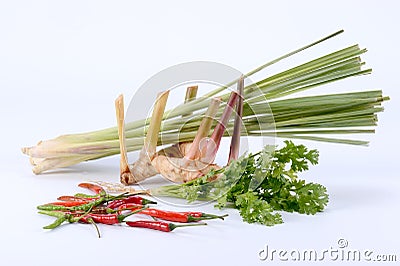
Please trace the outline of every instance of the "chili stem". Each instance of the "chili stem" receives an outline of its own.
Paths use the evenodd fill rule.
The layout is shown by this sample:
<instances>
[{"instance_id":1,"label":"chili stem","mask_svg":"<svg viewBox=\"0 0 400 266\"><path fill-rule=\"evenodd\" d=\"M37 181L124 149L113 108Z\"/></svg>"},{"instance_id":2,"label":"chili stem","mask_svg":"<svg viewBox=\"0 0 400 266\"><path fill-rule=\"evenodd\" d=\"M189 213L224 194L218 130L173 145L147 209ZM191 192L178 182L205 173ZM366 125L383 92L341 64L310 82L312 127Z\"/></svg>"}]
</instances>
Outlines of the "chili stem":
<instances>
[{"instance_id":1,"label":"chili stem","mask_svg":"<svg viewBox=\"0 0 400 266\"><path fill-rule=\"evenodd\" d=\"M200 226L207 225L207 223L187 223L181 224L171 223L170 222L169 227L171 231L175 229L175 228L182 227L196 226Z\"/></svg>"},{"instance_id":2,"label":"chili stem","mask_svg":"<svg viewBox=\"0 0 400 266\"><path fill-rule=\"evenodd\" d=\"M132 211L129 213L125 215L119 215L118 218L119 221L122 222L128 217L134 214L136 214L148 208L148 206L145 206L141 208L136 210Z\"/></svg>"},{"instance_id":3,"label":"chili stem","mask_svg":"<svg viewBox=\"0 0 400 266\"><path fill-rule=\"evenodd\" d=\"M87 221L93 225L97 232L98 238L101 238L101 235L99 229L97 225L92 218L88 218Z\"/></svg>"}]
</instances>

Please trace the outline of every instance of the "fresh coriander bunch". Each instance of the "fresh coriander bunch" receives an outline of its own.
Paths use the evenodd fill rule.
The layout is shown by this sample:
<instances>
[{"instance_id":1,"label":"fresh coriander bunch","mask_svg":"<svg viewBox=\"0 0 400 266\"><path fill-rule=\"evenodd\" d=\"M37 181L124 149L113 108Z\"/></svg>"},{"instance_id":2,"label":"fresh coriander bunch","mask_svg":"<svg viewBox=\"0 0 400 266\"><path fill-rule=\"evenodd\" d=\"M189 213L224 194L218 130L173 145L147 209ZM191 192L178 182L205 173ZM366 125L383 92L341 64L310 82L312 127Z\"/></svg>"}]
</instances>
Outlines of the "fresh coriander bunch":
<instances>
[{"instance_id":1,"label":"fresh coriander bunch","mask_svg":"<svg viewBox=\"0 0 400 266\"><path fill-rule=\"evenodd\" d=\"M224 168L210 173L196 180L184 184L164 186L150 190L153 195L174 197L186 199L191 202L198 200L217 200L216 208L237 208L244 221L251 223L257 223L270 226L283 222L281 215L278 211L295 212L302 214L315 214L324 210L328 203L327 189L321 184L307 182L298 177L299 173L308 170L310 165L318 164L318 150L309 150L303 145L296 145L291 141L285 141L285 146L275 150L275 146L267 145L259 153L244 155Z\"/></svg>"}]
</instances>

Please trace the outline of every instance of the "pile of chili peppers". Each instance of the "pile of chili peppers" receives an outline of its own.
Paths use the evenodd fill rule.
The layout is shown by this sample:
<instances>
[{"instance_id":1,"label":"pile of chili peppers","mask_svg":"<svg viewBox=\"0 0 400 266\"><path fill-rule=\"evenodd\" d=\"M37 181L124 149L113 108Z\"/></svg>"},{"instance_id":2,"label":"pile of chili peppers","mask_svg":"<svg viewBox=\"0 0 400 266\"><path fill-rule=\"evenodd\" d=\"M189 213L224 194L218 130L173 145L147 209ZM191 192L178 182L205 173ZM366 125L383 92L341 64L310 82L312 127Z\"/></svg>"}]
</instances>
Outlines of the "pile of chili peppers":
<instances>
[{"instance_id":1,"label":"pile of chili peppers","mask_svg":"<svg viewBox=\"0 0 400 266\"><path fill-rule=\"evenodd\" d=\"M179 227L206 225L206 223L200 221L214 219L224 219L227 215L222 216L200 212L180 212L168 211L149 207L149 205L156 204L156 202L139 196L126 193L118 195L110 195L99 185L88 183L79 183L79 187L88 189L94 193L91 195L78 193L73 196L62 196L58 197L58 201L42 205L36 206L40 214L51 216L57 218L54 222L42 228L51 229L56 228L65 222L74 223L78 222L88 224L93 224L97 231L99 238L101 234L96 224L102 224L111 225L123 223L130 227L135 227L146 228L166 232L170 232ZM135 214L140 214L152 217L153 220L147 220L125 221L125 219Z\"/></svg>"}]
</instances>

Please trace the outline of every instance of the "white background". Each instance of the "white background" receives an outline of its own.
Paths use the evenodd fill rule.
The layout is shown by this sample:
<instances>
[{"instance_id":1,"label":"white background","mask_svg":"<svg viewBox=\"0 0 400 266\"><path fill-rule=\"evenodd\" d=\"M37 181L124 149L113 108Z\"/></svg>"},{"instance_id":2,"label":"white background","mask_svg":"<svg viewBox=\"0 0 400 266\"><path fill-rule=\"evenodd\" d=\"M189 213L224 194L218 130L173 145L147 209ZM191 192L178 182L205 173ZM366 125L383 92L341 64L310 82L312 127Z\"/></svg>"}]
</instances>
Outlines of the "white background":
<instances>
[{"instance_id":1,"label":"white background","mask_svg":"<svg viewBox=\"0 0 400 266\"><path fill-rule=\"evenodd\" d=\"M311 249L322 250L336 247L338 238L345 238L353 249L369 249L382 254L396 254L400 261L399 218L399 188L397 126L399 111L399 4L395 1L267 1L200 1L193 3L170 1L141 1L79 1L0 1L0 86L2 94L0 98L1 118L1 178L0 265L126 265L203 265L207 264L258 265L272 263L258 260L257 254L265 245L277 249ZM31 172L28 158L21 154L20 148L61 134L87 131L115 125L114 98L122 92L128 101L136 89L150 76L171 65L194 60L208 60L223 63L245 72L267 61L342 28L344 34L279 65L278 70L356 43L370 50L363 58L374 71L372 75L342 81L313 91L327 92L381 88L392 100L385 104L386 111L379 115L379 126L375 135L366 137L372 142L368 148L310 142L304 142L311 148L319 148L321 155L320 164L314 167L303 177L326 185L330 194L330 203L325 212L314 216L282 214L286 223L271 228L243 223L236 211L226 211L231 214L225 222L210 222L208 227L177 230L172 234L115 227L101 227L103 238L98 240L92 227L83 225L67 225L49 233L41 228L52 220L36 214L35 206L55 199L58 195L84 192L75 186L82 181L96 179L118 181L118 156L75 166L60 172L35 176ZM210 205L199 209L210 212L219 212ZM275 262L286 266L290 262Z\"/></svg>"}]
</instances>

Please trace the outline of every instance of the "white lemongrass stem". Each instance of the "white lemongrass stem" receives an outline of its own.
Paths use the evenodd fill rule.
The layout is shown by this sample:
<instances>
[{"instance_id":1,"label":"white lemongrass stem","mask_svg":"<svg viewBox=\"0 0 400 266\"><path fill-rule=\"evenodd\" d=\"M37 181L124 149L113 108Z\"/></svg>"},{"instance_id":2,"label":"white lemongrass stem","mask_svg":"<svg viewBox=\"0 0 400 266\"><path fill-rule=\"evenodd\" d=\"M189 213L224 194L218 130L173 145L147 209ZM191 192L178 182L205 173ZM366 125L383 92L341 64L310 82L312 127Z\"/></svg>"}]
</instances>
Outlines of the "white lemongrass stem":
<instances>
[{"instance_id":1,"label":"white lemongrass stem","mask_svg":"<svg viewBox=\"0 0 400 266\"><path fill-rule=\"evenodd\" d=\"M193 100L197 97L198 87L197 85L193 86L189 86L186 91L185 99L184 103L187 103Z\"/></svg>"},{"instance_id":2,"label":"white lemongrass stem","mask_svg":"<svg viewBox=\"0 0 400 266\"><path fill-rule=\"evenodd\" d=\"M159 93L157 97L152 114L149 126L144 143L143 150L147 152L148 156L151 158L156 152L157 144L162 120L169 94L169 91Z\"/></svg>"},{"instance_id":3,"label":"white lemongrass stem","mask_svg":"<svg viewBox=\"0 0 400 266\"><path fill-rule=\"evenodd\" d=\"M96 180L98 181L90 181L99 185L108 193L115 193L119 194L124 193L129 193L130 195L149 194L149 190L138 190L133 187L122 185L124 184L110 182L100 181Z\"/></svg>"},{"instance_id":4,"label":"white lemongrass stem","mask_svg":"<svg viewBox=\"0 0 400 266\"><path fill-rule=\"evenodd\" d=\"M129 180L133 180L134 178L132 173L131 172L128 161L127 154L125 139L124 115L124 102L123 95L121 95L116 99L115 103L116 115L117 120L118 134L120 146L120 179L122 183L128 183L125 181Z\"/></svg>"},{"instance_id":5,"label":"white lemongrass stem","mask_svg":"<svg viewBox=\"0 0 400 266\"><path fill-rule=\"evenodd\" d=\"M206 145L202 150L201 161L208 163L212 163L214 160L220 144L222 137L225 133L228 122L233 110L233 108L236 104L238 96L237 92L231 92L230 97L220 119L215 127L213 132L211 136L207 141Z\"/></svg>"},{"instance_id":6,"label":"white lemongrass stem","mask_svg":"<svg viewBox=\"0 0 400 266\"><path fill-rule=\"evenodd\" d=\"M141 181L158 173L158 171L152 166L152 161L156 153L156 151L162 119L167 101L169 94L169 90L164 92L160 93L157 97L151 117L149 126L143 146L139 155L139 159L131 166L132 178L131 179L121 180L122 184L128 185L136 183Z\"/></svg>"},{"instance_id":7,"label":"white lemongrass stem","mask_svg":"<svg viewBox=\"0 0 400 266\"><path fill-rule=\"evenodd\" d=\"M218 110L221 101L220 98L212 98L212 99L208 108L202 120L198 130L194 139L187 154L186 153L185 158L188 160L192 160L197 159L200 154L200 142L206 138L208 136L212 126L214 118Z\"/></svg>"},{"instance_id":8,"label":"white lemongrass stem","mask_svg":"<svg viewBox=\"0 0 400 266\"><path fill-rule=\"evenodd\" d=\"M185 98L184 102L185 104L190 102L196 99L198 90L198 86L196 84L195 86L191 86L187 87L186 91ZM192 114L192 112L188 112L188 113L181 114L183 118L188 117L190 117Z\"/></svg>"},{"instance_id":9,"label":"white lemongrass stem","mask_svg":"<svg viewBox=\"0 0 400 266\"><path fill-rule=\"evenodd\" d=\"M228 164L233 160L237 160L239 152L240 144L241 131L242 121L243 110L244 94L244 79L243 74L238 81L237 88L237 89L239 96L237 100L236 111L232 135L231 140L229 156L228 160Z\"/></svg>"}]
</instances>

